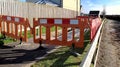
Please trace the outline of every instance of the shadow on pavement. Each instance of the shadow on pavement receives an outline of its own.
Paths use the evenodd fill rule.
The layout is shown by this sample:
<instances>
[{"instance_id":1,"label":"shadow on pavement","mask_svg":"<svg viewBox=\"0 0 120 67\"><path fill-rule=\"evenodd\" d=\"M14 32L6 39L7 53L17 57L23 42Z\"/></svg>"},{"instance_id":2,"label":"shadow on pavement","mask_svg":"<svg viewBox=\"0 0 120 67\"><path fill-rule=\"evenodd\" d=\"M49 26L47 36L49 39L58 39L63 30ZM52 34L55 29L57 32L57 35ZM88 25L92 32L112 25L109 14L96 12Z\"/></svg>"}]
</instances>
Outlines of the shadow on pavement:
<instances>
[{"instance_id":1,"label":"shadow on pavement","mask_svg":"<svg viewBox=\"0 0 120 67\"><path fill-rule=\"evenodd\" d=\"M29 50L19 49L0 49L0 64L12 64L25 63L36 60L35 58L40 57L41 57L46 54L47 50L35 50L37 49L33 50Z\"/></svg>"}]
</instances>

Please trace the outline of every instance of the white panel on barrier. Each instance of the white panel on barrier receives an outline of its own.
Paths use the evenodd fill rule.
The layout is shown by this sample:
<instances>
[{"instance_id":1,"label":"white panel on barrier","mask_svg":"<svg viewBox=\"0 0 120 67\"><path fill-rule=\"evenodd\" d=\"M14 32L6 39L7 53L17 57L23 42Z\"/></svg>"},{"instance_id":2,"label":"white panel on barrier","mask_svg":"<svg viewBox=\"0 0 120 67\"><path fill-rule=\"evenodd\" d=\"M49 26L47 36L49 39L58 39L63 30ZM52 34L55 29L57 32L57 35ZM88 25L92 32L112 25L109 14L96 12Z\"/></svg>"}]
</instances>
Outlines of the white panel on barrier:
<instances>
[{"instance_id":1,"label":"white panel on barrier","mask_svg":"<svg viewBox=\"0 0 120 67\"><path fill-rule=\"evenodd\" d=\"M55 19L54 22L56 24L62 24L62 19Z\"/></svg>"},{"instance_id":2,"label":"white panel on barrier","mask_svg":"<svg viewBox=\"0 0 120 67\"><path fill-rule=\"evenodd\" d=\"M15 18L15 22L19 22L19 18Z\"/></svg>"},{"instance_id":3,"label":"white panel on barrier","mask_svg":"<svg viewBox=\"0 0 120 67\"><path fill-rule=\"evenodd\" d=\"M11 19L12 18L8 16L7 19L8 20L10 21Z\"/></svg>"},{"instance_id":4,"label":"white panel on barrier","mask_svg":"<svg viewBox=\"0 0 120 67\"><path fill-rule=\"evenodd\" d=\"M70 20L70 24L78 24L78 20Z\"/></svg>"},{"instance_id":5,"label":"white panel on barrier","mask_svg":"<svg viewBox=\"0 0 120 67\"><path fill-rule=\"evenodd\" d=\"M39 23L40 21L40 24L47 24L47 19L40 19Z\"/></svg>"}]
</instances>

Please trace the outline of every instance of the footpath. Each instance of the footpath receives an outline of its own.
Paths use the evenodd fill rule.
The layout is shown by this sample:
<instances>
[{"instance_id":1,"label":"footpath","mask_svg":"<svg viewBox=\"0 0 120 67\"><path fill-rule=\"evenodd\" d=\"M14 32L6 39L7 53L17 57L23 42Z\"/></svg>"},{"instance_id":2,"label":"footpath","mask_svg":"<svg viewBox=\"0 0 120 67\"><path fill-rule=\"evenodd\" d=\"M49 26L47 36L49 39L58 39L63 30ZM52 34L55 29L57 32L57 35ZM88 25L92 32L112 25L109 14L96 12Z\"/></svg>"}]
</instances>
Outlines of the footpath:
<instances>
[{"instance_id":1,"label":"footpath","mask_svg":"<svg viewBox=\"0 0 120 67\"><path fill-rule=\"evenodd\" d=\"M104 25L103 29L103 33L101 39L99 48L98 57L96 65L96 67L120 67L120 21L111 20L107 20L107 21Z\"/></svg>"}]
</instances>

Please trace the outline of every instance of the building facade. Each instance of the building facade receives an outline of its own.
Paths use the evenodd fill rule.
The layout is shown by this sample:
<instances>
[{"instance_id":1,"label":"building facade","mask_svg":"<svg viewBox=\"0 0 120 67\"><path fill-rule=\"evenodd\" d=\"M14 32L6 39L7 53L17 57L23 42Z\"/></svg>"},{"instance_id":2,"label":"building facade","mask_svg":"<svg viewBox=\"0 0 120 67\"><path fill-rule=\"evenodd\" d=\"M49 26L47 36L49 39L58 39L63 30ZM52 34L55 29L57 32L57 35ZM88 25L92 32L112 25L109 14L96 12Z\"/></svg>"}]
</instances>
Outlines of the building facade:
<instances>
[{"instance_id":1,"label":"building facade","mask_svg":"<svg viewBox=\"0 0 120 67\"><path fill-rule=\"evenodd\" d=\"M62 0L62 8L69 9L75 11L77 11L77 14L80 15L80 7L81 3L80 5L80 0Z\"/></svg>"}]
</instances>

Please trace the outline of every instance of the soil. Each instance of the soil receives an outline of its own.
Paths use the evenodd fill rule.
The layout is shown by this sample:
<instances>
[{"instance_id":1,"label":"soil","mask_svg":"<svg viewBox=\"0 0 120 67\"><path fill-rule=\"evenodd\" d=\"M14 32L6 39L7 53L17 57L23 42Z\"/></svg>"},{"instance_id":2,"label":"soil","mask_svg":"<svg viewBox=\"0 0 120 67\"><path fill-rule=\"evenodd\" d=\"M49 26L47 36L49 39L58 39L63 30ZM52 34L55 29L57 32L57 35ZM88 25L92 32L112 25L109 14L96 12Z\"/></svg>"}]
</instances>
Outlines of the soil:
<instances>
[{"instance_id":1,"label":"soil","mask_svg":"<svg viewBox=\"0 0 120 67\"><path fill-rule=\"evenodd\" d=\"M103 29L103 31L100 44L98 56L97 60L96 67L120 67L120 21L110 20L106 20L108 21L104 24Z\"/></svg>"}]
</instances>

